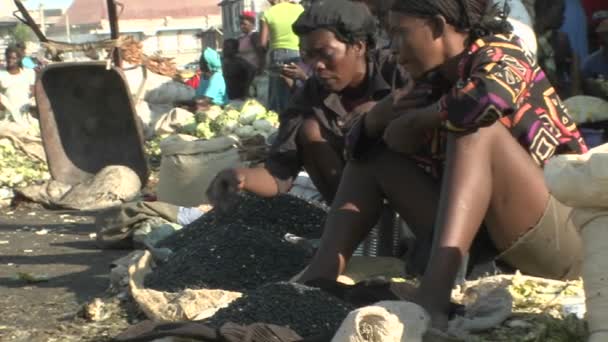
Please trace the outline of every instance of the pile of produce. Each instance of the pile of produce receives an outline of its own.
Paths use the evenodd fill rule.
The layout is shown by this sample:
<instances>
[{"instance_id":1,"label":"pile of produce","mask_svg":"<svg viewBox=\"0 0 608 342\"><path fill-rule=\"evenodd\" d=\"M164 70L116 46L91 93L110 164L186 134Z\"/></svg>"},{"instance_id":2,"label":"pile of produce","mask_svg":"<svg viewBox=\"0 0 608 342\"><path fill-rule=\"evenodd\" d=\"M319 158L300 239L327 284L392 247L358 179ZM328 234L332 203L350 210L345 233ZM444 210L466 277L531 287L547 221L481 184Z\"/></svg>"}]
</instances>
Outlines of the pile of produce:
<instances>
[{"instance_id":1,"label":"pile of produce","mask_svg":"<svg viewBox=\"0 0 608 342\"><path fill-rule=\"evenodd\" d=\"M14 188L26 186L38 181L47 180L51 178L45 163L30 156L14 146L13 142L9 138L0 139L0 188Z\"/></svg>"},{"instance_id":2,"label":"pile of produce","mask_svg":"<svg viewBox=\"0 0 608 342\"><path fill-rule=\"evenodd\" d=\"M220 310L211 318L204 323L217 327L230 322L246 325L260 322L288 327L303 337L316 337L320 335L331 336L339 327L350 311L355 310L353 306L318 289L291 283L280 282L266 285L256 290L247 293L242 297L233 302L226 308Z\"/></svg>"},{"instance_id":3,"label":"pile of produce","mask_svg":"<svg viewBox=\"0 0 608 342\"><path fill-rule=\"evenodd\" d=\"M208 232L224 225L234 222L242 222L270 233L282 239L287 232L301 237L312 238L319 238L326 215L326 211L318 205L290 195L281 195L271 198L263 198L249 194L240 194L237 204L228 216L218 216L215 210L210 211L196 221L160 242L160 247L168 248L174 251L187 247L189 244Z\"/></svg>"},{"instance_id":4,"label":"pile of produce","mask_svg":"<svg viewBox=\"0 0 608 342\"><path fill-rule=\"evenodd\" d=\"M167 262L161 265L146 278L146 286L153 289L174 292L178 292L187 288L192 289L220 289L239 292L245 290L254 289L265 283L291 279L299 270L304 268L309 260L305 250L281 239L258 227L253 227L242 222L233 222L201 233L198 237L185 247L172 254Z\"/></svg>"},{"instance_id":5,"label":"pile of produce","mask_svg":"<svg viewBox=\"0 0 608 342\"><path fill-rule=\"evenodd\" d=\"M250 99L241 106L233 105L228 105L223 109L218 106L212 106L206 111L197 113L189 122L185 123L182 127L181 133L194 135L202 139L209 139L220 136L235 135L242 139L246 139L258 135L266 137L275 132L279 126L278 114L272 111L268 111L264 106L254 99Z\"/></svg>"},{"instance_id":6,"label":"pile of produce","mask_svg":"<svg viewBox=\"0 0 608 342\"><path fill-rule=\"evenodd\" d=\"M212 211L161 242L160 247L169 248L174 252L165 263L156 268L146 279L146 286L154 289L175 292L186 288L195 289L218 289L241 291L254 289L266 283L287 280L305 267L309 260L309 253L304 249L287 242L283 238L287 232L301 236L319 236L325 212L321 209L300 199L286 195L271 199L264 199L247 195L229 216L219 217Z\"/></svg>"}]
</instances>

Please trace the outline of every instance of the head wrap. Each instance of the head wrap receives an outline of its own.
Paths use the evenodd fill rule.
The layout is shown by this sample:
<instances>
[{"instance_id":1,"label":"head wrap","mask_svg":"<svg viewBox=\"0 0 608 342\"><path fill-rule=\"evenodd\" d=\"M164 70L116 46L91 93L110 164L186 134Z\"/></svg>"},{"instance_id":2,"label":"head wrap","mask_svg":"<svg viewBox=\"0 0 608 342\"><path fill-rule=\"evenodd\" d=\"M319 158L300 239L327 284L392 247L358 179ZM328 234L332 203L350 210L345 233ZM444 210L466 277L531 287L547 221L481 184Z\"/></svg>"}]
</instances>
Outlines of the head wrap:
<instances>
[{"instance_id":1,"label":"head wrap","mask_svg":"<svg viewBox=\"0 0 608 342\"><path fill-rule=\"evenodd\" d=\"M292 26L294 33L301 35L307 34L318 29L325 29L334 33L339 40L345 43L350 44L360 41L366 41L369 47L373 47L375 43L376 24L374 19L369 10L364 4L357 2L345 0L318 0L311 5L308 9L304 11Z\"/></svg>"},{"instance_id":2,"label":"head wrap","mask_svg":"<svg viewBox=\"0 0 608 342\"><path fill-rule=\"evenodd\" d=\"M509 33L513 30L507 19L510 9L506 1L502 7L492 4L487 0L429 0L425 1L413 0L396 0L393 5L392 10L398 12L406 13L410 15L424 17L432 17L436 15L440 15L444 17L447 23L462 31L468 31L472 41L484 36L498 33Z\"/></svg>"},{"instance_id":3,"label":"head wrap","mask_svg":"<svg viewBox=\"0 0 608 342\"><path fill-rule=\"evenodd\" d=\"M255 21L256 17L256 13L252 11L243 11L241 14L240 18L243 19L248 19L254 21Z\"/></svg>"},{"instance_id":4,"label":"head wrap","mask_svg":"<svg viewBox=\"0 0 608 342\"><path fill-rule=\"evenodd\" d=\"M205 63L212 72L221 71L222 67L221 57L219 53L215 50L207 47L201 56L200 60L205 62Z\"/></svg>"}]
</instances>

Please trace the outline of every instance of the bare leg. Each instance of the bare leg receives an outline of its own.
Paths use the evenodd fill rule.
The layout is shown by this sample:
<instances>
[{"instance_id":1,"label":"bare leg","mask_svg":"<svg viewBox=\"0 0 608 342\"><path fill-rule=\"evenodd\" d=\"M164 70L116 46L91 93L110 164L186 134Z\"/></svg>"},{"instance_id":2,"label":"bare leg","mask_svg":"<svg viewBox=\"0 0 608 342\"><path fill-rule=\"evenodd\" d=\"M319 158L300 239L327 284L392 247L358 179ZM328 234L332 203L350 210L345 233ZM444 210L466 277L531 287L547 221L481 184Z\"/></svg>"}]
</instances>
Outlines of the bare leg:
<instances>
[{"instance_id":1,"label":"bare leg","mask_svg":"<svg viewBox=\"0 0 608 342\"><path fill-rule=\"evenodd\" d=\"M398 154L384 150L369 160L349 162L344 170L343 177L331 210L328 215L319 250L308 268L300 277L302 282L318 278L335 280L344 270L357 245L362 241L379 219L382 209L383 198L387 197L392 207L402 215L414 229L417 237L430 237L429 233L432 228L438 200L438 186L417 166L410 160Z\"/></svg>"},{"instance_id":2,"label":"bare leg","mask_svg":"<svg viewBox=\"0 0 608 342\"><path fill-rule=\"evenodd\" d=\"M298 133L298 143L302 151L302 157L305 169L316 187L328 203L332 203L338 188L344 167L344 163L342 158L329 142L327 137L322 133L322 129L316 119L305 119Z\"/></svg>"},{"instance_id":3,"label":"bare leg","mask_svg":"<svg viewBox=\"0 0 608 342\"><path fill-rule=\"evenodd\" d=\"M434 324L441 329L445 327L451 291L456 276L463 257L467 253L480 226L485 221L492 239L499 251L505 250L522 235L535 226L542 216L549 197L541 169L501 123L497 123L489 127L480 129L475 133L462 136L450 135L448 139L447 159L442 187L440 205L436 224L437 242L421 285L418 299L433 317Z\"/></svg>"}]
</instances>

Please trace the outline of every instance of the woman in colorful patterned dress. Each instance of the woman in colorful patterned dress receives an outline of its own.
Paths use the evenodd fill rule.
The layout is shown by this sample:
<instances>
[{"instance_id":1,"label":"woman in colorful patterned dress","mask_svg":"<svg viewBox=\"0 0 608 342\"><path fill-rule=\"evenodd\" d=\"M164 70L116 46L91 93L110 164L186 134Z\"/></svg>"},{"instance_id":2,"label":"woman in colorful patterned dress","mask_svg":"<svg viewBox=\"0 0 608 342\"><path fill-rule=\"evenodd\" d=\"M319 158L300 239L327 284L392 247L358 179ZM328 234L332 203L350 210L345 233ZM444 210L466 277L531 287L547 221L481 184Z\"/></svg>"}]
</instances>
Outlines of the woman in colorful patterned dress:
<instances>
[{"instance_id":1,"label":"woman in colorful patterned dress","mask_svg":"<svg viewBox=\"0 0 608 342\"><path fill-rule=\"evenodd\" d=\"M352 159L348 162L326 223L320 246L310 265L295 279L301 282L322 278L334 279L343 271L354 250L377 220L384 197L414 231L424 254L428 255L428 264L422 271L421 283L412 299L428 311L436 328L446 328L451 290L463 260L481 233L486 234L495 250L495 258L528 274L557 279L571 279L579 276L582 257L580 234L569 218L570 209L552 197L545 184L542 169L548 159L557 154L586 152L587 148L576 127L545 75L511 32L505 15L483 0L396 0L391 11L391 34L399 61L417 80L419 86L430 84L429 96L439 98L434 104L423 108L394 108L393 103L400 95L396 93L376 105L355 127L350 136Z\"/></svg>"}]
</instances>

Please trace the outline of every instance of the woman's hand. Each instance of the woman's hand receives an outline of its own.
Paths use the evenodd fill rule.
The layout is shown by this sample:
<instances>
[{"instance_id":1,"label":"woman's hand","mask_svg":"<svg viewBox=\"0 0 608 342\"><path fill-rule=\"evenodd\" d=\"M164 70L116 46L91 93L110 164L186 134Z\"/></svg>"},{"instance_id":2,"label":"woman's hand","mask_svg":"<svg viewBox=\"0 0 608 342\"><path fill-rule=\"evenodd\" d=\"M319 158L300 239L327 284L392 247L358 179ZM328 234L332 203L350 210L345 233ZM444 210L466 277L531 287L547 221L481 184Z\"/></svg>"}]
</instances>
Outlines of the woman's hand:
<instances>
[{"instance_id":1,"label":"woman's hand","mask_svg":"<svg viewBox=\"0 0 608 342\"><path fill-rule=\"evenodd\" d=\"M401 114L407 111L427 105L429 102L428 98L431 94L431 89L424 87L416 88L412 85L403 89L396 90L390 95L378 102L375 107L371 109L365 117L365 132L368 137L373 138L380 137L387 126L391 122Z\"/></svg>"},{"instance_id":2,"label":"woman's hand","mask_svg":"<svg viewBox=\"0 0 608 342\"><path fill-rule=\"evenodd\" d=\"M304 70L301 67L294 63L290 63L283 66L282 73L283 76L290 78L294 80L300 80L305 81L308 77Z\"/></svg>"},{"instance_id":3,"label":"woman's hand","mask_svg":"<svg viewBox=\"0 0 608 342\"><path fill-rule=\"evenodd\" d=\"M440 127L441 119L438 105L435 104L428 107L416 110L411 110L391 121L384 131L383 139L390 149L396 152L407 154L414 154L420 146L425 140L425 135L429 130Z\"/></svg>"},{"instance_id":4,"label":"woman's hand","mask_svg":"<svg viewBox=\"0 0 608 342\"><path fill-rule=\"evenodd\" d=\"M238 199L237 194L245 187L245 175L238 171L238 169L227 169L218 173L211 183L206 192L208 198L211 204L221 213L226 213L232 208Z\"/></svg>"}]
</instances>

